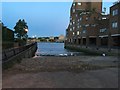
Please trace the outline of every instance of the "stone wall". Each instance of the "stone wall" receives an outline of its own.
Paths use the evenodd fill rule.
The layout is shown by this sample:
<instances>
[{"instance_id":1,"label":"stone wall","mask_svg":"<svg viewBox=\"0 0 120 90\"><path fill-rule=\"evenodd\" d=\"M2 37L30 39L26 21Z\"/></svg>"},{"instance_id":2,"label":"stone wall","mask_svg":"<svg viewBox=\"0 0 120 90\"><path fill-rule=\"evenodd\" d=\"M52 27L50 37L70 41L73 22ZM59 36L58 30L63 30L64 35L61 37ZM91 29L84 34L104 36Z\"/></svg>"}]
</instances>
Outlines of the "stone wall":
<instances>
[{"instance_id":1,"label":"stone wall","mask_svg":"<svg viewBox=\"0 0 120 90\"><path fill-rule=\"evenodd\" d=\"M97 47L91 46L92 47L88 46L90 47L82 46L82 47L79 45L67 45L69 44L65 45L66 50L67 49L70 49L78 51L87 53L91 55L92 54L96 55L94 54L98 55L102 55L103 53L107 55L112 55L116 56L120 55L119 49L115 48L117 49L113 49L109 50L109 48L102 48L102 47L98 49Z\"/></svg>"},{"instance_id":2,"label":"stone wall","mask_svg":"<svg viewBox=\"0 0 120 90\"><path fill-rule=\"evenodd\" d=\"M2 51L2 67L3 69L8 68L12 66L13 66L13 64L21 62L22 59L25 58L30 58L36 55L35 54L35 53L37 49L37 43L32 43L31 45L27 45L23 47L12 49L14 50L10 50Z\"/></svg>"}]
</instances>

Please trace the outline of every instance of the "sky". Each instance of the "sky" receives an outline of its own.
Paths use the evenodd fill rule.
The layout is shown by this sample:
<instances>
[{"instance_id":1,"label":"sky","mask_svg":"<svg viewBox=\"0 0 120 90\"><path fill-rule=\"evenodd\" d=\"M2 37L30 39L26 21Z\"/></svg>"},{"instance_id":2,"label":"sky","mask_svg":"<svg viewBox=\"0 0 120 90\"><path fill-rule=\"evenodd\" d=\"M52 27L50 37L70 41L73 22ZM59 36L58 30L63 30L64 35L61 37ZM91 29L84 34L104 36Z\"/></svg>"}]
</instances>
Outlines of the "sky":
<instances>
[{"instance_id":1,"label":"sky","mask_svg":"<svg viewBox=\"0 0 120 90\"><path fill-rule=\"evenodd\" d=\"M28 32L28 36L31 37L36 35L38 37L54 36L58 36L62 34L65 35L66 28L68 27L70 16L70 8L72 4L72 2L2 2L2 21L4 24L4 25L13 30L14 26L15 26L17 21L20 19L25 19L25 20L27 23L29 31ZM112 2L105 2L107 3L103 3L103 7L106 7L107 9L107 14L109 11L109 7L112 6Z\"/></svg>"}]
</instances>

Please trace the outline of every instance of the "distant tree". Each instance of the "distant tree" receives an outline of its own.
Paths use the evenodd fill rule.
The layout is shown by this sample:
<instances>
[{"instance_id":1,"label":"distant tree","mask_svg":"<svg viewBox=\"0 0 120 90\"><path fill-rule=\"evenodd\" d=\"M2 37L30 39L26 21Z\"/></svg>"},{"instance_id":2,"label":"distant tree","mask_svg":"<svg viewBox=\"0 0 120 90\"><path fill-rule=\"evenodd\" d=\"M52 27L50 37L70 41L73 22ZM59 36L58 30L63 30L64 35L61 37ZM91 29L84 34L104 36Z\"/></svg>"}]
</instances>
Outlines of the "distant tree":
<instances>
[{"instance_id":1,"label":"distant tree","mask_svg":"<svg viewBox=\"0 0 120 90\"><path fill-rule=\"evenodd\" d=\"M38 39L42 39L42 37L38 37Z\"/></svg>"},{"instance_id":2,"label":"distant tree","mask_svg":"<svg viewBox=\"0 0 120 90\"><path fill-rule=\"evenodd\" d=\"M27 24L23 18L23 20L19 19L19 20L16 24L14 28L15 30L16 40L22 43L22 42L26 42L28 35L27 36L28 28Z\"/></svg>"},{"instance_id":3,"label":"distant tree","mask_svg":"<svg viewBox=\"0 0 120 90\"><path fill-rule=\"evenodd\" d=\"M28 39L32 39L32 37L28 37Z\"/></svg>"}]
</instances>

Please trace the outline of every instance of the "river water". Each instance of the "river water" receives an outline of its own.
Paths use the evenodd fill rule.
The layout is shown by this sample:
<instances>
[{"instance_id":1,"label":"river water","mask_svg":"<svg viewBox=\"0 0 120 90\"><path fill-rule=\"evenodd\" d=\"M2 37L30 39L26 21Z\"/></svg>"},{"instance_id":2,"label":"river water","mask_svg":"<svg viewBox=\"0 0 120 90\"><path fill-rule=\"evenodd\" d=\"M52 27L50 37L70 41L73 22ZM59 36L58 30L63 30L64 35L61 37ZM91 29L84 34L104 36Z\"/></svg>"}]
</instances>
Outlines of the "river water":
<instances>
[{"instance_id":1,"label":"river water","mask_svg":"<svg viewBox=\"0 0 120 90\"><path fill-rule=\"evenodd\" d=\"M41 42L39 43L38 44L38 49L36 53L38 56L68 56L79 55L83 55L83 53L81 52L76 52L64 49L64 43L51 43L45 42Z\"/></svg>"}]
</instances>

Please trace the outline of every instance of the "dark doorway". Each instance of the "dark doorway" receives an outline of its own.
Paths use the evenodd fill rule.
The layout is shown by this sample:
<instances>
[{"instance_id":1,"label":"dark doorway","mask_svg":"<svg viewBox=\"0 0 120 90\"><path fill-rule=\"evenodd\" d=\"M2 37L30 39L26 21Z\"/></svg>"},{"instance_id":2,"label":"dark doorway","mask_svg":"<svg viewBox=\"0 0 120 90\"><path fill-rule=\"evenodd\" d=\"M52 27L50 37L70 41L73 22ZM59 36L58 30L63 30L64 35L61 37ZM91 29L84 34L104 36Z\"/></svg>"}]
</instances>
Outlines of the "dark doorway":
<instances>
[{"instance_id":1,"label":"dark doorway","mask_svg":"<svg viewBox=\"0 0 120 90\"><path fill-rule=\"evenodd\" d=\"M96 38L89 38L89 44L92 45L96 45Z\"/></svg>"},{"instance_id":2,"label":"dark doorway","mask_svg":"<svg viewBox=\"0 0 120 90\"><path fill-rule=\"evenodd\" d=\"M78 44L81 44L81 39L78 39Z\"/></svg>"},{"instance_id":3,"label":"dark doorway","mask_svg":"<svg viewBox=\"0 0 120 90\"><path fill-rule=\"evenodd\" d=\"M83 38L83 45L86 45L86 38Z\"/></svg>"},{"instance_id":4,"label":"dark doorway","mask_svg":"<svg viewBox=\"0 0 120 90\"><path fill-rule=\"evenodd\" d=\"M108 44L108 37L105 37L101 38L101 46L107 46Z\"/></svg>"}]
</instances>

